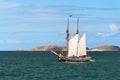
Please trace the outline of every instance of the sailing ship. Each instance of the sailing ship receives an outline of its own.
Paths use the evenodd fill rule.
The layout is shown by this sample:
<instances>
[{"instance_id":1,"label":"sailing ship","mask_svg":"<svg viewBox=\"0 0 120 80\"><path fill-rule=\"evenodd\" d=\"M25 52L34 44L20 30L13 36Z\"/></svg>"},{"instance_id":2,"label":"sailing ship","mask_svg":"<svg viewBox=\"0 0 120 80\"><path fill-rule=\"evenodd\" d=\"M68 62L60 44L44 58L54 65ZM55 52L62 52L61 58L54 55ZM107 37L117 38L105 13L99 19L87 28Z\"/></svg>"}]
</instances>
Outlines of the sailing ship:
<instances>
[{"instance_id":1,"label":"sailing ship","mask_svg":"<svg viewBox=\"0 0 120 80\"><path fill-rule=\"evenodd\" d=\"M59 58L58 59L58 60L64 62L64 61L73 62L82 62L91 61L91 57L89 56L88 55L86 51L86 33L84 33L80 38L79 33L78 27L79 23L79 17L77 20L77 29L76 34L72 37L70 39L69 34L69 17L67 23L67 28L66 32L67 36L66 34L67 48L67 52L66 56L61 55L63 54L58 54L53 50L50 51Z\"/></svg>"}]
</instances>

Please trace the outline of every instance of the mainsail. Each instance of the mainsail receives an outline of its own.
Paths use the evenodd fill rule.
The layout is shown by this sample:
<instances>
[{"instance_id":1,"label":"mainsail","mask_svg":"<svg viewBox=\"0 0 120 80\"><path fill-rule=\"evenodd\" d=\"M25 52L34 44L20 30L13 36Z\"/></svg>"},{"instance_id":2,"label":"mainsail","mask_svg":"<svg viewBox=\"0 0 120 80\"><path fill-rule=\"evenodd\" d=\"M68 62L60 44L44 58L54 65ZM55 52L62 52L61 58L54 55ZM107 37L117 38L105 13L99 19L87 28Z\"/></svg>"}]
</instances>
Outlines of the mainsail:
<instances>
[{"instance_id":1,"label":"mainsail","mask_svg":"<svg viewBox=\"0 0 120 80\"><path fill-rule=\"evenodd\" d=\"M86 33L84 33L80 39L78 43L78 52L77 57L85 55L87 55L86 52Z\"/></svg>"},{"instance_id":2,"label":"mainsail","mask_svg":"<svg viewBox=\"0 0 120 80\"><path fill-rule=\"evenodd\" d=\"M77 51L78 39L78 34L75 35L75 36L70 39L69 38L68 47L68 57L78 56L77 55Z\"/></svg>"}]
</instances>

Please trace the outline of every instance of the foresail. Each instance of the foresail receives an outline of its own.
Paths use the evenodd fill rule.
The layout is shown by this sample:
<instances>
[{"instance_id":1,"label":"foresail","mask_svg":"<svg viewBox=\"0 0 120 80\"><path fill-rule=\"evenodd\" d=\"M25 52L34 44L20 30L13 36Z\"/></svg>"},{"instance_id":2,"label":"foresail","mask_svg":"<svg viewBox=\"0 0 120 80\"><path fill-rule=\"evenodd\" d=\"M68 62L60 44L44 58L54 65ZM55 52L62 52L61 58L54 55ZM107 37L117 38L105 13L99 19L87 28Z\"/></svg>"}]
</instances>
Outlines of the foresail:
<instances>
[{"instance_id":1,"label":"foresail","mask_svg":"<svg viewBox=\"0 0 120 80\"><path fill-rule=\"evenodd\" d=\"M77 52L78 40L78 34L77 34L69 40L68 45L68 57L77 56Z\"/></svg>"},{"instance_id":2,"label":"foresail","mask_svg":"<svg viewBox=\"0 0 120 80\"><path fill-rule=\"evenodd\" d=\"M84 33L82 37L80 39L78 43L78 52L77 57L81 56L86 55L86 33Z\"/></svg>"}]
</instances>

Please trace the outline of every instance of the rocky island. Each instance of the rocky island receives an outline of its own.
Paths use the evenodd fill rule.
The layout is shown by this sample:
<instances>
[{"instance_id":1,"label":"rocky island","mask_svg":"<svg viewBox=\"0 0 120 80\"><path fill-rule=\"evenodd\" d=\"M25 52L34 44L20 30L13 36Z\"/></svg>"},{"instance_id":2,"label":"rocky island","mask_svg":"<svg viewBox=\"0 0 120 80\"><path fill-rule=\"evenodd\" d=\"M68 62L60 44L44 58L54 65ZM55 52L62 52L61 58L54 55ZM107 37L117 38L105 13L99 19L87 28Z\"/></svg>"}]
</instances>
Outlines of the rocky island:
<instances>
[{"instance_id":1,"label":"rocky island","mask_svg":"<svg viewBox=\"0 0 120 80\"><path fill-rule=\"evenodd\" d=\"M93 48L87 51L120 51L120 47L116 46L98 46L100 47Z\"/></svg>"},{"instance_id":2,"label":"rocky island","mask_svg":"<svg viewBox=\"0 0 120 80\"><path fill-rule=\"evenodd\" d=\"M39 47L32 48L31 51L48 51L52 49L58 51L62 50L60 51L66 51L67 50L65 46L37 46ZM87 50L88 51L120 51L120 47L116 46L100 46L98 47L89 49L88 47Z\"/></svg>"},{"instance_id":3,"label":"rocky island","mask_svg":"<svg viewBox=\"0 0 120 80\"><path fill-rule=\"evenodd\" d=\"M67 50L66 47L62 46L37 46L39 47L32 48L31 51L47 51L51 50L60 51L61 50L62 51L66 51Z\"/></svg>"},{"instance_id":4,"label":"rocky island","mask_svg":"<svg viewBox=\"0 0 120 80\"><path fill-rule=\"evenodd\" d=\"M18 48L17 51L26 51L22 48Z\"/></svg>"}]
</instances>

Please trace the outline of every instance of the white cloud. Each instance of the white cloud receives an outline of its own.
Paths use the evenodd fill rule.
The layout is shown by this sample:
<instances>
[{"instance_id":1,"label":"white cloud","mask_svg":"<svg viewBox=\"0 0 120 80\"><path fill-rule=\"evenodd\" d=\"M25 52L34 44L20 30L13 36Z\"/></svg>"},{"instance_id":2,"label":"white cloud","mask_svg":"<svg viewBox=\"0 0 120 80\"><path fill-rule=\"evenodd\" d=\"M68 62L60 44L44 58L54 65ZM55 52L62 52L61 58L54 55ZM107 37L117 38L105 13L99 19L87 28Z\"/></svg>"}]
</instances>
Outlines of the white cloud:
<instances>
[{"instance_id":1,"label":"white cloud","mask_svg":"<svg viewBox=\"0 0 120 80\"><path fill-rule=\"evenodd\" d=\"M109 24L109 27L112 32L118 32L119 29L118 26L117 26L114 24Z\"/></svg>"},{"instance_id":2,"label":"white cloud","mask_svg":"<svg viewBox=\"0 0 120 80\"><path fill-rule=\"evenodd\" d=\"M102 37L108 37L114 35L110 33L105 33L99 32L98 31L97 36Z\"/></svg>"},{"instance_id":3,"label":"white cloud","mask_svg":"<svg viewBox=\"0 0 120 80\"><path fill-rule=\"evenodd\" d=\"M13 2L0 2L0 8L4 9L7 8L15 8L21 6L21 4Z\"/></svg>"},{"instance_id":4,"label":"white cloud","mask_svg":"<svg viewBox=\"0 0 120 80\"><path fill-rule=\"evenodd\" d=\"M11 44L15 44L20 43L20 41L13 39L9 39L4 42Z\"/></svg>"},{"instance_id":5,"label":"white cloud","mask_svg":"<svg viewBox=\"0 0 120 80\"><path fill-rule=\"evenodd\" d=\"M120 28L114 24L109 24L109 27L108 25L110 32L108 33L103 32L105 33L102 32L99 32L98 31L97 36L104 37L109 37L117 34L118 32L119 34L119 30Z\"/></svg>"},{"instance_id":6,"label":"white cloud","mask_svg":"<svg viewBox=\"0 0 120 80\"><path fill-rule=\"evenodd\" d=\"M8 39L6 40L0 40L0 44L16 44L21 43L21 41L14 39Z\"/></svg>"},{"instance_id":7,"label":"white cloud","mask_svg":"<svg viewBox=\"0 0 120 80\"><path fill-rule=\"evenodd\" d=\"M18 3L2 2L4 3L0 3L0 18L1 16L0 22L1 20L3 24L5 22L8 23L21 23L19 24L24 23L29 23L44 22L51 22L49 21L53 22L57 21L61 21L65 20L64 17L60 12L61 12L60 10L55 8L55 7L46 6L35 4L37 5L31 4L26 4Z\"/></svg>"}]
</instances>

